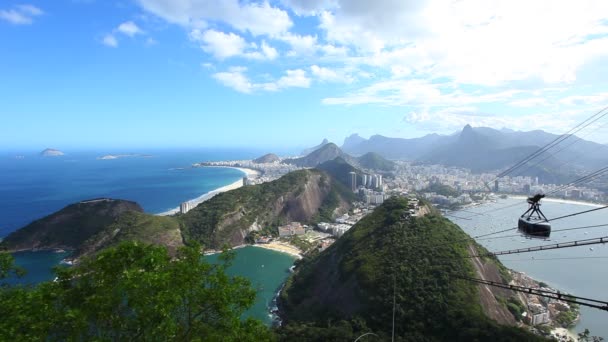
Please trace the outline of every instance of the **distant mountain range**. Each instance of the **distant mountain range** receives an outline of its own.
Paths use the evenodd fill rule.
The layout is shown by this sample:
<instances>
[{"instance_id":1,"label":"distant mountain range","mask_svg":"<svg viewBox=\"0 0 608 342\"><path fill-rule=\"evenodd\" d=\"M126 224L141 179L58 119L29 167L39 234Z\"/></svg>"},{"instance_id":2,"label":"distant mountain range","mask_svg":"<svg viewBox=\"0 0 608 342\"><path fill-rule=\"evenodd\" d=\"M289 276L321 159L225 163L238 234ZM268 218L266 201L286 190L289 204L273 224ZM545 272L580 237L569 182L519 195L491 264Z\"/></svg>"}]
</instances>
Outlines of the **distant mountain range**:
<instances>
[{"instance_id":1,"label":"distant mountain range","mask_svg":"<svg viewBox=\"0 0 608 342\"><path fill-rule=\"evenodd\" d=\"M359 157L354 157L346 153L335 144L333 143L327 142L303 157L283 160L283 162L302 167L315 167L329 161L339 158L354 166L359 168L380 171L392 171L395 167L395 163L386 159L377 153L373 152L366 153Z\"/></svg>"},{"instance_id":2,"label":"distant mountain range","mask_svg":"<svg viewBox=\"0 0 608 342\"><path fill-rule=\"evenodd\" d=\"M414 161L451 166L466 167L475 172L498 170L509 167L560 136L539 130L525 132L506 129L498 130L485 127L473 127L466 125L462 131L449 135L432 134L413 139L393 138L375 135L366 140L355 133L345 139L341 149L346 153L357 155L373 152L389 159ZM608 146L585 140L578 137L572 136L552 149L531 161L530 164L518 170L523 175L544 177L546 182L563 179L574 173L586 170L594 170L608 165Z\"/></svg>"}]
</instances>

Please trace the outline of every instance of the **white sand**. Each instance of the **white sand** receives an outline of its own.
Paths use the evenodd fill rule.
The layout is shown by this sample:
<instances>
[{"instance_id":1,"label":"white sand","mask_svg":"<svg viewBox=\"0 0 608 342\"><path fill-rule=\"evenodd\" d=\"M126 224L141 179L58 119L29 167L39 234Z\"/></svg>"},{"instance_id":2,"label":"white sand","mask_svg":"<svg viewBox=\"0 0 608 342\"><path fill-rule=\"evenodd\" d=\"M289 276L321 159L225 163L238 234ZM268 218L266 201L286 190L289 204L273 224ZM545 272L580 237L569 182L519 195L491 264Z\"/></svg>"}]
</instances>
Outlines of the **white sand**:
<instances>
[{"instance_id":1,"label":"white sand","mask_svg":"<svg viewBox=\"0 0 608 342\"><path fill-rule=\"evenodd\" d=\"M298 259L302 259L302 255L300 250L296 247L292 245L286 243L278 242L274 241L267 244L255 244L251 246L263 248L276 251L294 256Z\"/></svg>"},{"instance_id":2,"label":"white sand","mask_svg":"<svg viewBox=\"0 0 608 342\"><path fill-rule=\"evenodd\" d=\"M187 201L192 203L194 207L220 193L225 192L236 189L241 187L243 182L240 178L239 180L227 185L208 192L194 199ZM248 178L255 178L259 176L259 172L255 170L243 168L231 167L245 173ZM174 215L180 211L179 207L160 213L155 215L160 216Z\"/></svg>"}]
</instances>

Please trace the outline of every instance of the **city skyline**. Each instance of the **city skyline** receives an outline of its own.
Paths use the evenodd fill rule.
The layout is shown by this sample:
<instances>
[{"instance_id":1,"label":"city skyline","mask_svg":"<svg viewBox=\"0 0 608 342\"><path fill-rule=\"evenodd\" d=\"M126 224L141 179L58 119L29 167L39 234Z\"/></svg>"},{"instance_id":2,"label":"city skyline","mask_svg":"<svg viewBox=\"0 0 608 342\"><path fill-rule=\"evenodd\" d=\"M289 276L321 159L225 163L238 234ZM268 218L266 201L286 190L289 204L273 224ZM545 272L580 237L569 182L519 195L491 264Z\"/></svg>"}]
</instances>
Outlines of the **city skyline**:
<instances>
[{"instance_id":1,"label":"city skyline","mask_svg":"<svg viewBox=\"0 0 608 342\"><path fill-rule=\"evenodd\" d=\"M439 1L409 2L384 0L372 2L329 0L310 1L292 0L271 1L133 0L104 2L92 0L69 0L49 2L8 0L0 4L0 40L4 53L0 57L2 125L0 129L0 147L7 149L77 148L242 147L270 148L274 146L297 147L311 146L326 138L340 145L343 138L355 132L366 138L375 134L413 139L430 133L451 134L466 125L523 130L541 129L556 134L563 133L608 104L607 65L601 62L608 56L608 3L599 1L540 1L533 4L517 1L506 3L463 1L447 3ZM608 144L605 128L585 139Z\"/></svg>"}]
</instances>

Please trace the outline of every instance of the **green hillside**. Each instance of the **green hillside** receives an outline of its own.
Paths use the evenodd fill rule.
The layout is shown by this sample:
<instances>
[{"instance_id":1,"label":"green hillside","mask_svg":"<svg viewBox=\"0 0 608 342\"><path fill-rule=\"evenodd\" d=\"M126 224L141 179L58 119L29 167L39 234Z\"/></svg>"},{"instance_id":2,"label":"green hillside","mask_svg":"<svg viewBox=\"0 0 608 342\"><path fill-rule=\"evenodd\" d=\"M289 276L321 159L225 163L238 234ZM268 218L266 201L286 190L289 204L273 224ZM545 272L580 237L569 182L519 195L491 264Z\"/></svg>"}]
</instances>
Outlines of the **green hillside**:
<instances>
[{"instance_id":1,"label":"green hillside","mask_svg":"<svg viewBox=\"0 0 608 342\"><path fill-rule=\"evenodd\" d=\"M357 162L360 167L367 169L383 171L391 171L395 169L396 165L395 163L386 159L380 155L374 152L369 152L357 158Z\"/></svg>"},{"instance_id":2,"label":"green hillside","mask_svg":"<svg viewBox=\"0 0 608 342\"><path fill-rule=\"evenodd\" d=\"M142 208L136 203L131 201L108 199L96 199L72 204L52 214L31 223L7 236L2 242L2 247L11 250L46 249L60 248L65 249L75 249L80 247L84 242L110 225L121 215L126 212L143 212Z\"/></svg>"},{"instance_id":3,"label":"green hillside","mask_svg":"<svg viewBox=\"0 0 608 342\"><path fill-rule=\"evenodd\" d=\"M292 172L272 182L252 186L248 186L220 194L208 201L204 202L186 214L179 216L183 235L186 241L191 240L197 241L209 248L221 248L224 244L233 245L242 244L246 236L251 229L265 230L272 233L277 226L291 221L312 222L319 218L319 213L323 211L323 216L331 215L336 209L342 208L346 211L350 206L351 198L347 197L342 185L337 182L328 174L318 170L312 169Z\"/></svg>"},{"instance_id":4,"label":"green hillside","mask_svg":"<svg viewBox=\"0 0 608 342\"><path fill-rule=\"evenodd\" d=\"M337 340L351 340L359 334L372 331L385 339L390 337L392 326L393 288L395 284L395 333L399 340L457 340L461 341L482 340L510 341L515 340L534 340L538 338L520 329L499 325L485 316L482 309L477 288L474 284L451 278L450 274L473 276L473 269L469 259L463 257L467 255L466 244L446 243L464 238L465 234L454 224L434 213L421 218L402 219L402 215L407 209L407 200L392 198L362 220L327 250L312 259L306 259L301 262L296 272L288 281L281 295L281 308L286 324L280 331L283 340L324 340L323 336L332 335Z\"/></svg>"}]
</instances>

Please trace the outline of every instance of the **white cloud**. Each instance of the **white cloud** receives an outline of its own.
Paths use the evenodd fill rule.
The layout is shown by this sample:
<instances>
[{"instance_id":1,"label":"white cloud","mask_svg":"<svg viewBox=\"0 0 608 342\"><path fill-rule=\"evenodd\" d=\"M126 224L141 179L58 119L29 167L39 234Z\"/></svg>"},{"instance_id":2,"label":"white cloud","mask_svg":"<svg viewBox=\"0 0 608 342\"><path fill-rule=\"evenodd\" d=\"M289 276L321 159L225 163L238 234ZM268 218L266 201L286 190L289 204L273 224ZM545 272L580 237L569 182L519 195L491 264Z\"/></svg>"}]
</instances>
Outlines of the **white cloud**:
<instances>
[{"instance_id":1,"label":"white cloud","mask_svg":"<svg viewBox=\"0 0 608 342\"><path fill-rule=\"evenodd\" d=\"M604 92L591 95L578 95L568 96L559 100L560 104L571 106L590 105L604 105L608 104L608 92Z\"/></svg>"},{"instance_id":2,"label":"white cloud","mask_svg":"<svg viewBox=\"0 0 608 342\"><path fill-rule=\"evenodd\" d=\"M246 93L252 93L254 86L244 74L247 68L239 67L232 67L229 71L225 72L221 72L213 74L214 78L224 85L233 89L239 92Z\"/></svg>"},{"instance_id":3,"label":"white cloud","mask_svg":"<svg viewBox=\"0 0 608 342\"><path fill-rule=\"evenodd\" d=\"M291 8L297 15L309 16L318 14L324 10L337 7L339 1L331 0L283 0L282 2L287 6Z\"/></svg>"},{"instance_id":4,"label":"white cloud","mask_svg":"<svg viewBox=\"0 0 608 342\"><path fill-rule=\"evenodd\" d=\"M26 4L14 6L12 9L0 10L0 19L4 20L10 23L18 25L25 25L33 23L34 17L44 14L44 12L39 8L35 6Z\"/></svg>"},{"instance_id":5,"label":"white cloud","mask_svg":"<svg viewBox=\"0 0 608 342\"><path fill-rule=\"evenodd\" d=\"M303 55L308 56L312 55L316 52L317 48L317 37L308 35L300 35L289 33L282 35L279 39L289 44L291 49L288 53L289 56L301 56Z\"/></svg>"},{"instance_id":6,"label":"white cloud","mask_svg":"<svg viewBox=\"0 0 608 342\"><path fill-rule=\"evenodd\" d=\"M118 26L117 31L130 37L132 37L138 34L142 34L145 32L139 28L135 23L131 21L128 21L123 23Z\"/></svg>"},{"instance_id":7,"label":"white cloud","mask_svg":"<svg viewBox=\"0 0 608 342\"><path fill-rule=\"evenodd\" d=\"M237 0L224 0L220 1L208 0L138 0L139 4L147 11L156 15L170 22L192 28L193 23L203 21L210 21L226 23L235 29L244 32L248 32L255 36L262 35L276 36L287 31L293 25L287 11L272 6L266 1L259 3L242 3Z\"/></svg>"},{"instance_id":8,"label":"white cloud","mask_svg":"<svg viewBox=\"0 0 608 342\"><path fill-rule=\"evenodd\" d=\"M108 34L103 37L102 42L105 45L111 47L116 47L118 46L118 42L114 35L110 34Z\"/></svg>"},{"instance_id":9,"label":"white cloud","mask_svg":"<svg viewBox=\"0 0 608 342\"><path fill-rule=\"evenodd\" d=\"M247 43L245 39L239 35L231 32L226 33L214 30L207 30L203 32L198 29L193 29L190 33L190 38L194 41L201 43L201 48L206 52L212 55L218 60L222 60L233 57L239 57L256 60L270 60L275 59L278 55L278 51L263 40L261 47L254 43Z\"/></svg>"},{"instance_id":10,"label":"white cloud","mask_svg":"<svg viewBox=\"0 0 608 342\"><path fill-rule=\"evenodd\" d=\"M331 82L350 83L354 81L354 78L343 70L336 70L316 65L312 65L310 68L312 74L318 79L323 82Z\"/></svg>"},{"instance_id":11,"label":"white cloud","mask_svg":"<svg viewBox=\"0 0 608 342\"><path fill-rule=\"evenodd\" d=\"M276 83L279 89L286 88L294 87L307 88L311 85L311 79L307 77L306 72L301 69L295 69L293 70L287 70L286 75L280 78Z\"/></svg>"},{"instance_id":12,"label":"white cloud","mask_svg":"<svg viewBox=\"0 0 608 342\"><path fill-rule=\"evenodd\" d=\"M213 55L216 58L222 60L234 56L242 55L247 45L244 39L239 35L232 33L228 33L212 30L208 30L201 33L197 28L191 32L191 38L194 40L199 41L204 44L200 47L208 53Z\"/></svg>"},{"instance_id":13,"label":"white cloud","mask_svg":"<svg viewBox=\"0 0 608 342\"><path fill-rule=\"evenodd\" d=\"M239 92L248 94L259 90L273 92L288 88L292 88L296 87L301 88L308 88L311 83L311 79L307 77L306 72L301 69L287 70L284 75L277 80L268 82L252 82L245 74L248 68L242 67L231 67L228 71L215 73L213 77L225 86L232 88Z\"/></svg>"},{"instance_id":14,"label":"white cloud","mask_svg":"<svg viewBox=\"0 0 608 342\"><path fill-rule=\"evenodd\" d=\"M263 54L267 59L272 60L276 58L277 58L278 54L277 50L271 46L266 43L266 41L263 41L261 47Z\"/></svg>"}]
</instances>

